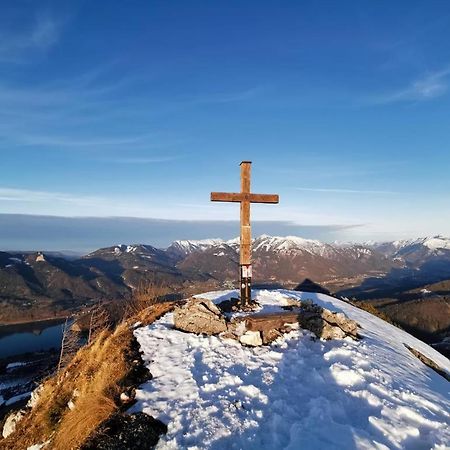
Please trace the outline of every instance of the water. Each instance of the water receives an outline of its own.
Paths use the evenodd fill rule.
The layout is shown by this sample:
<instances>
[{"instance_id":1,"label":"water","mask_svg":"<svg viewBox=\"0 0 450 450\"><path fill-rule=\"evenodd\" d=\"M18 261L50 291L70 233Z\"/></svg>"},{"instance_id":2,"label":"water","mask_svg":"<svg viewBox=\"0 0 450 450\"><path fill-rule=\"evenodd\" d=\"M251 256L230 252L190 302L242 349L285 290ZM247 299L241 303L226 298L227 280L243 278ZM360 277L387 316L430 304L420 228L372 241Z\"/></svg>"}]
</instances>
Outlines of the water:
<instances>
[{"instance_id":1,"label":"water","mask_svg":"<svg viewBox=\"0 0 450 450\"><path fill-rule=\"evenodd\" d=\"M61 344L63 322L59 321L48 321L38 322L16 325L11 325L0 327L0 359L26 353L47 350L54 348L59 348Z\"/></svg>"}]
</instances>

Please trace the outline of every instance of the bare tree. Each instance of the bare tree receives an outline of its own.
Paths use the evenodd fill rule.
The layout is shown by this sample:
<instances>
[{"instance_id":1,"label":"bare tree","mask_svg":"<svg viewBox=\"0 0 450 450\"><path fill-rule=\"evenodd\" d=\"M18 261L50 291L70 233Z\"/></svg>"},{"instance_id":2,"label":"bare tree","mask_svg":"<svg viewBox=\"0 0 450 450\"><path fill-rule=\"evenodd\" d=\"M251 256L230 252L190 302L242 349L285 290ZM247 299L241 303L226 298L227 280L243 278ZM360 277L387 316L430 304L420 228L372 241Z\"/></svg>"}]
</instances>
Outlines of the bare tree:
<instances>
[{"instance_id":1,"label":"bare tree","mask_svg":"<svg viewBox=\"0 0 450 450\"><path fill-rule=\"evenodd\" d=\"M57 374L60 375L62 369L68 364L80 347L80 340L78 334L72 330L73 321L72 323L67 317L63 326L63 331L61 341L61 346L60 355L57 368Z\"/></svg>"},{"instance_id":2,"label":"bare tree","mask_svg":"<svg viewBox=\"0 0 450 450\"><path fill-rule=\"evenodd\" d=\"M147 280L140 283L137 289L135 289L131 298L127 303L125 307L124 316L126 318L132 317L146 310L160 301L171 292L170 288L161 281L151 280Z\"/></svg>"},{"instance_id":3,"label":"bare tree","mask_svg":"<svg viewBox=\"0 0 450 450\"><path fill-rule=\"evenodd\" d=\"M90 344L95 338L101 332L109 327L111 322L109 313L103 305L99 301L91 311L90 314L88 334L88 338L87 343Z\"/></svg>"}]
</instances>

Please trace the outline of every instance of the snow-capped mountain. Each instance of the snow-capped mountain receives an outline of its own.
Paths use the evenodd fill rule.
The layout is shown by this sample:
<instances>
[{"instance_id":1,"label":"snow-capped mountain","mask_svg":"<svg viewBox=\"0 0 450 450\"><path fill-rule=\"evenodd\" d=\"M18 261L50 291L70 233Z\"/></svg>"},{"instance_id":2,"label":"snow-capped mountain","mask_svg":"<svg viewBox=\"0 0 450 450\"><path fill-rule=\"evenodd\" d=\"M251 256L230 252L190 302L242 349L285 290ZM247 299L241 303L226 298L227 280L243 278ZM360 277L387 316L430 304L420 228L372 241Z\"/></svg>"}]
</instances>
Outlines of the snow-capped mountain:
<instances>
[{"instance_id":1,"label":"snow-capped mountain","mask_svg":"<svg viewBox=\"0 0 450 450\"><path fill-rule=\"evenodd\" d=\"M299 282L305 278L311 278L319 281L332 279L338 277L366 274L380 274L388 272L393 268L402 266L401 262L392 260L374 249L359 244L343 245L330 244L294 236L283 237L263 235L254 239L252 243L254 275L255 280L266 281L276 280L281 283L294 283ZM190 252L178 263L178 267L184 270L199 271L210 274L221 281L235 277L238 262L239 238L228 241L221 241L213 242L209 239L199 251L195 250ZM184 248L192 249L197 245L195 240L193 245L184 244Z\"/></svg>"},{"instance_id":2,"label":"snow-capped mountain","mask_svg":"<svg viewBox=\"0 0 450 450\"><path fill-rule=\"evenodd\" d=\"M86 255L85 258L90 258L100 256L106 257L107 256L118 257L126 254L143 255L149 256L154 255L160 254L162 251L150 245L145 245L141 244L131 245L120 244L118 245L99 249Z\"/></svg>"},{"instance_id":3,"label":"snow-capped mountain","mask_svg":"<svg viewBox=\"0 0 450 450\"><path fill-rule=\"evenodd\" d=\"M396 257L411 254L419 251L428 253L429 254L436 254L441 250L445 251L450 249L450 239L440 235L430 237L424 237L415 239L403 240L398 240L390 242L372 243L366 245L382 252L388 256Z\"/></svg>"},{"instance_id":4,"label":"snow-capped mountain","mask_svg":"<svg viewBox=\"0 0 450 450\"><path fill-rule=\"evenodd\" d=\"M450 249L450 239L440 235L436 235L438 236L420 238L413 240L399 240L393 242L393 246L399 250L408 247L419 245L425 246L431 250L446 249Z\"/></svg>"},{"instance_id":5,"label":"snow-capped mountain","mask_svg":"<svg viewBox=\"0 0 450 450\"><path fill-rule=\"evenodd\" d=\"M348 243L344 244L337 243L331 244L321 242L317 240L307 239L296 236L288 236L284 237L278 236L262 235L252 240L252 248L255 253L259 251L286 254L294 254L297 252L307 252L313 255L324 257L333 257L338 252L348 248L359 249L359 253L368 255L372 253L372 248L363 244ZM186 256L195 252L208 250L214 248L218 249L227 246L232 248L238 251L240 239L238 237L227 241L221 239L187 240L175 241L168 247L167 251L172 254L181 256Z\"/></svg>"},{"instance_id":6,"label":"snow-capped mountain","mask_svg":"<svg viewBox=\"0 0 450 450\"><path fill-rule=\"evenodd\" d=\"M176 240L168 247L166 251L171 255L178 258L182 258L194 252L203 251L210 248L221 244L225 242L225 241L219 238L214 239L194 240Z\"/></svg>"}]
</instances>

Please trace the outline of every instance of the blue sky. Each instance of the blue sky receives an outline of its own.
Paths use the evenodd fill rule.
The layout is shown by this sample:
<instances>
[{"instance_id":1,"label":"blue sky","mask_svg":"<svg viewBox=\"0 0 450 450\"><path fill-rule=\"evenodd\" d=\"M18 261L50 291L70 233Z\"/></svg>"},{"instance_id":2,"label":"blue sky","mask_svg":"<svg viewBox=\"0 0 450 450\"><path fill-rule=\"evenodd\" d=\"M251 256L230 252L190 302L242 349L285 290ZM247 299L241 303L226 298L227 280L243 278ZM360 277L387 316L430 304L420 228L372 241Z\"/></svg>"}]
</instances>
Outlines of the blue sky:
<instances>
[{"instance_id":1,"label":"blue sky","mask_svg":"<svg viewBox=\"0 0 450 450\"><path fill-rule=\"evenodd\" d=\"M280 205L255 205L252 210L254 220L278 221L318 231L316 236L326 239L379 240L433 234L450 234L450 5L447 1L233 2L160 1L100 2L1 1L0 31L0 214L101 217L118 216L199 221L236 219L237 205L209 204L210 190L235 191L239 185L239 161L253 160L253 191L280 194ZM188 223L183 237L190 237Z\"/></svg>"}]
</instances>

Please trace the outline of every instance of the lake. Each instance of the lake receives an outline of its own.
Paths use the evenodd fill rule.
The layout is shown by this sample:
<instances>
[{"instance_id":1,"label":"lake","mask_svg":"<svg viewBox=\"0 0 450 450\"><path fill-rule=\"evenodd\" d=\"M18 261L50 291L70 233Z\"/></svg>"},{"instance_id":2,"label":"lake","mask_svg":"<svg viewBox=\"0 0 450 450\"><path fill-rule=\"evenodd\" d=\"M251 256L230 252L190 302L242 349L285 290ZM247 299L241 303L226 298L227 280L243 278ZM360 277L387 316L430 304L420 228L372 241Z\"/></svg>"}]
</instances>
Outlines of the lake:
<instances>
[{"instance_id":1,"label":"lake","mask_svg":"<svg viewBox=\"0 0 450 450\"><path fill-rule=\"evenodd\" d=\"M61 344L63 320L59 319L60 320L44 321L14 325L10 325L0 326L0 359L26 353L47 350L54 348L59 348Z\"/></svg>"}]
</instances>

